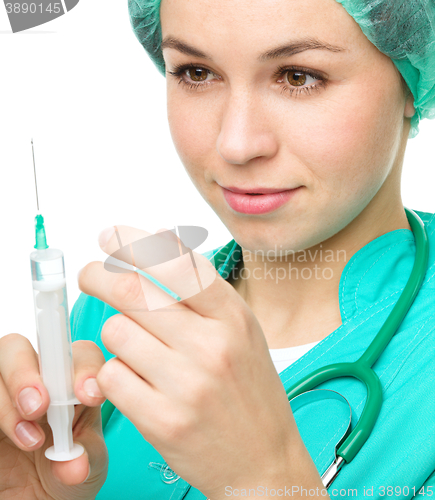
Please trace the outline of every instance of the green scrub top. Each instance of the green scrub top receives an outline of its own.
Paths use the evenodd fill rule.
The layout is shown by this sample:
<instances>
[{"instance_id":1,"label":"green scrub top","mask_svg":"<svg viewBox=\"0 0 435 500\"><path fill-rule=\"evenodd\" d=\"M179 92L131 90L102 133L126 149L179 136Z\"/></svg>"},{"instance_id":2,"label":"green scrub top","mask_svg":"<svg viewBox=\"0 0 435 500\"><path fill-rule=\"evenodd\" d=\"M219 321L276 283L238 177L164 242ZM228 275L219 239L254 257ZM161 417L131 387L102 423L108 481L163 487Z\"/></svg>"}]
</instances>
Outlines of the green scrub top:
<instances>
[{"instance_id":1,"label":"green scrub top","mask_svg":"<svg viewBox=\"0 0 435 500\"><path fill-rule=\"evenodd\" d=\"M399 329L373 367L380 379L383 391L383 402L378 419L370 436L354 459L343 468L328 490L330 497L391 497L402 500L418 496L418 500L435 495L435 449L435 278L435 214L416 211L426 226L430 243L429 264L422 287ZM310 372L330 363L355 361L364 353L395 305L410 275L415 256L415 241L410 229L398 229L382 235L365 245L346 263L339 283L339 301L342 325L278 375L286 389ZM115 409L104 432L109 454L109 469L106 481L96 498L102 500L132 498L136 500L206 500L205 496L181 478L167 466L164 459L142 436L135 427L122 413ZM300 434L321 476L334 458L334 447L346 428L349 415L345 405L334 399L326 399L302 407L294 413ZM101 341L100 332L106 320L119 312L97 298L81 293L71 312L72 340L91 340L101 348L106 360L113 357ZM365 385L352 377L342 377L321 384L317 387L337 391L349 401L352 409L352 428L360 416L366 399ZM204 253L225 280L242 259L241 247L233 240L226 245ZM327 267L328 257L325 251L323 261Z\"/></svg>"}]
</instances>

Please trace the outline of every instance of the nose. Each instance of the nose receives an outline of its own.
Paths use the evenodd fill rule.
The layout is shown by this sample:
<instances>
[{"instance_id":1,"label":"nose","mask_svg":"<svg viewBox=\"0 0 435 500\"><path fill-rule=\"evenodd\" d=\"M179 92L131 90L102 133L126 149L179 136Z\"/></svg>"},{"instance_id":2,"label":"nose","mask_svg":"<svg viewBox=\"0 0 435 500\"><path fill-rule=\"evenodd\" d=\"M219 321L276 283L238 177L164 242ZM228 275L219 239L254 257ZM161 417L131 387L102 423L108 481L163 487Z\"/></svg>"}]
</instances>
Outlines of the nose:
<instances>
[{"instance_id":1,"label":"nose","mask_svg":"<svg viewBox=\"0 0 435 500\"><path fill-rule=\"evenodd\" d=\"M225 161L231 164L244 164L255 158L262 157L270 158L276 154L278 147L277 140L272 125L271 116L266 104L251 93L244 92L232 96L227 102L222 115L222 123L216 146L219 154Z\"/></svg>"}]
</instances>

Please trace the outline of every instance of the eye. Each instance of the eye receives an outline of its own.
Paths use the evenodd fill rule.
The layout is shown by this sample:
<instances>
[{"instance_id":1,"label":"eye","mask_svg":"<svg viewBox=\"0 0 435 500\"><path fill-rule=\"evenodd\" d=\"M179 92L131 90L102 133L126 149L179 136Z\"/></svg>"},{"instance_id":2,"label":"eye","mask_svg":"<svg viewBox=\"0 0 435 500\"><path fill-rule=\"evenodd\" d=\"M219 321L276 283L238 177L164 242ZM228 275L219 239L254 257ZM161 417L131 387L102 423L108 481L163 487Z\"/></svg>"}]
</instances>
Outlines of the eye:
<instances>
[{"instance_id":1,"label":"eye","mask_svg":"<svg viewBox=\"0 0 435 500\"><path fill-rule=\"evenodd\" d=\"M278 81L280 83L287 83L282 86L282 93L288 92L290 96L296 97L302 94L311 95L313 91L319 92L327 86L327 79L322 75L309 69L291 66L287 67L279 66L272 77L276 78L281 77Z\"/></svg>"},{"instance_id":2,"label":"eye","mask_svg":"<svg viewBox=\"0 0 435 500\"><path fill-rule=\"evenodd\" d=\"M309 85L316 83L316 79L307 73L302 72L298 70L292 70L286 72L287 77L286 80L291 85L296 87L300 87L308 84Z\"/></svg>"},{"instance_id":3,"label":"eye","mask_svg":"<svg viewBox=\"0 0 435 500\"><path fill-rule=\"evenodd\" d=\"M186 68L185 72L190 79L195 82L201 82L205 81L210 71L200 67L189 67L187 68Z\"/></svg>"},{"instance_id":4,"label":"eye","mask_svg":"<svg viewBox=\"0 0 435 500\"><path fill-rule=\"evenodd\" d=\"M191 89L198 89L201 87L206 87L210 85L207 81L207 75L215 75L211 71L207 69L202 67L189 64L183 64L175 67L173 71L168 71L168 74L178 78L178 83L188 86Z\"/></svg>"},{"instance_id":5,"label":"eye","mask_svg":"<svg viewBox=\"0 0 435 500\"><path fill-rule=\"evenodd\" d=\"M321 88L326 87L327 80L322 76L310 70L300 67L287 67L279 66L273 75L273 79L280 77L279 83L288 83L282 87L282 91L296 96L302 93L309 94L313 91L320 91ZM189 64L182 64L174 67L174 71L166 71L171 75L179 79L178 83L188 87L193 90L204 90L211 85L213 85L213 79L206 80L209 75L216 76L212 71L200 66Z\"/></svg>"}]
</instances>

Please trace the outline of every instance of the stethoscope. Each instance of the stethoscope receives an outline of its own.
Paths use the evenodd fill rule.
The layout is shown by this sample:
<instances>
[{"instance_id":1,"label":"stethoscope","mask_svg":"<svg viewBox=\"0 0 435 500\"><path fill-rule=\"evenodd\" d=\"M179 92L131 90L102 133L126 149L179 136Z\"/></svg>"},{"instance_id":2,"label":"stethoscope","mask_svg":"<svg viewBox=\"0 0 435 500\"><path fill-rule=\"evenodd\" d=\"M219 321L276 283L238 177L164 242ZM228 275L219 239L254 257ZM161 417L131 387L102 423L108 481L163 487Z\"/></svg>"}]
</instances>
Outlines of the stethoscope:
<instances>
[{"instance_id":1,"label":"stethoscope","mask_svg":"<svg viewBox=\"0 0 435 500\"><path fill-rule=\"evenodd\" d=\"M335 458L322 476L323 485L328 488L336 478L343 465L351 462L368 438L378 417L382 403L382 387L379 379L372 367L397 331L417 295L422 284L426 273L429 254L429 240L423 221L415 212L405 207L405 211L415 239L416 247L416 253L414 265L407 283L396 304L376 336L365 352L358 360L349 363L336 363L322 367L307 375L297 382L286 391L293 412L311 402L326 398L335 398L345 402L349 406L350 414L349 423L345 432L335 447ZM323 389L312 390L318 385L336 377L351 376L360 380L366 385L367 393L367 399L361 415L356 426L351 432L351 412L350 405L344 397L335 391ZM102 408L102 425L103 431L116 407L107 399Z\"/></svg>"},{"instance_id":2,"label":"stethoscope","mask_svg":"<svg viewBox=\"0 0 435 500\"><path fill-rule=\"evenodd\" d=\"M429 252L429 244L427 232L423 222L419 216L412 210L405 208L406 215L414 235L416 246L416 254L413 269L406 285L396 304L376 336L362 356L354 362L336 363L322 367L307 375L286 390L293 412L308 403L326 397L344 400L350 406L346 399L341 395L334 391L322 389L312 390L316 386L337 377L350 376L358 379L366 384L367 396L365 405L357 424L351 432L351 413L347 429L335 447L335 458L322 476L323 485L328 488L337 476L343 465L351 462L368 438L378 417L382 403L382 387L379 379L372 367L397 331L417 295L426 274Z\"/></svg>"}]
</instances>

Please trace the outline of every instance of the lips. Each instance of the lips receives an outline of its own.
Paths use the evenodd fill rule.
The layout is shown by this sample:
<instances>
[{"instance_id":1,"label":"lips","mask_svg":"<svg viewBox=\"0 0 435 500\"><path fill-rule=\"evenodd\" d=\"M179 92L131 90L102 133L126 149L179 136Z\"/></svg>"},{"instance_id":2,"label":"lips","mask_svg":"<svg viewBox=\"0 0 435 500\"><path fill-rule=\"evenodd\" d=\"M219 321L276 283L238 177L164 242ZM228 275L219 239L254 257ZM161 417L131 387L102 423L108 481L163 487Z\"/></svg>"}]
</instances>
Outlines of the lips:
<instances>
[{"instance_id":1,"label":"lips","mask_svg":"<svg viewBox=\"0 0 435 500\"><path fill-rule=\"evenodd\" d=\"M272 194L280 192L284 192L298 187L300 186L290 187L275 188L257 187L247 188L243 189L231 186L228 187L220 186L227 190L239 194L248 194L252 195L265 194Z\"/></svg>"},{"instance_id":2,"label":"lips","mask_svg":"<svg viewBox=\"0 0 435 500\"><path fill-rule=\"evenodd\" d=\"M285 204L296 195L300 192L303 186L299 186L298 188L281 191L264 194L247 193L243 191L238 193L222 187L224 197L229 207L235 211L240 213L257 215L267 213L276 210Z\"/></svg>"}]
</instances>

